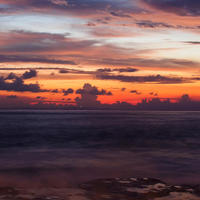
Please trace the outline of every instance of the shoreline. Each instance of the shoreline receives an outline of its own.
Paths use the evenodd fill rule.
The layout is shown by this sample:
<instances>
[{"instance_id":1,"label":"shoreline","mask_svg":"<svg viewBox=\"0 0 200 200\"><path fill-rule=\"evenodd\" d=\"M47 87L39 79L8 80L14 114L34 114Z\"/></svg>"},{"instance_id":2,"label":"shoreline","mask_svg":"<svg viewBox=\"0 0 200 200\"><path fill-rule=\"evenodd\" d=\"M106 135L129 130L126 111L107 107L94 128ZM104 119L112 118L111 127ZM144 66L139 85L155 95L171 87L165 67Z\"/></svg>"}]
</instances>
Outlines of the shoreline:
<instances>
[{"instance_id":1,"label":"shoreline","mask_svg":"<svg viewBox=\"0 0 200 200\"><path fill-rule=\"evenodd\" d=\"M200 185L170 185L160 180L152 178L110 178L108 179L98 179L87 182L81 184L77 187L67 187L63 188L59 187L42 188L26 188L0 187L0 200L114 200L118 199L129 200L186 200L200 200Z\"/></svg>"}]
</instances>

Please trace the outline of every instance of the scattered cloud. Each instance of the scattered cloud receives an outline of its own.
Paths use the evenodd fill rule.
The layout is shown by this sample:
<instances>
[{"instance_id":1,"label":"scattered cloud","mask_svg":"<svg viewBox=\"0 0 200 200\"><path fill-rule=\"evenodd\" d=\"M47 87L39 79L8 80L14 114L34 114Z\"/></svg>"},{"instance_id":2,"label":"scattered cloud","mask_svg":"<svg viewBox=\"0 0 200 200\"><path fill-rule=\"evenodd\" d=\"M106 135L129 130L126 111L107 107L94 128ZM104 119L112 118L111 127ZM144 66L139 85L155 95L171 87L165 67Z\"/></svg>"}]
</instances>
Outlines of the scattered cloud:
<instances>
[{"instance_id":1,"label":"scattered cloud","mask_svg":"<svg viewBox=\"0 0 200 200\"><path fill-rule=\"evenodd\" d=\"M150 92L149 95L154 96L158 96L158 93L154 92Z\"/></svg>"},{"instance_id":2,"label":"scattered cloud","mask_svg":"<svg viewBox=\"0 0 200 200\"><path fill-rule=\"evenodd\" d=\"M167 12L176 14L182 16L200 16L200 1L198 0L144 0L142 1L154 8L157 9Z\"/></svg>"},{"instance_id":3,"label":"scattered cloud","mask_svg":"<svg viewBox=\"0 0 200 200\"><path fill-rule=\"evenodd\" d=\"M45 97L38 96L34 99L23 97L18 97L14 95L6 96L0 96L0 108L9 109L37 109L78 109L94 109L123 110L179 110L200 110L200 101L196 101L192 100L188 94L185 94L180 97L176 99L176 102L172 102L170 98L165 98L159 99L161 98L142 99L142 101L134 105L124 101L118 101L112 104L103 104L97 100L97 95L86 94L88 95L81 95L81 98L77 97L75 100L75 102L68 98L67 100L63 99L60 101L47 101Z\"/></svg>"},{"instance_id":4,"label":"scattered cloud","mask_svg":"<svg viewBox=\"0 0 200 200\"><path fill-rule=\"evenodd\" d=\"M18 55L0 55L0 63L16 62L33 63L40 63L57 64L62 64L75 65L77 64L73 61L65 60L61 60L50 58L46 58L46 56L43 57L39 56L34 56Z\"/></svg>"},{"instance_id":5,"label":"scattered cloud","mask_svg":"<svg viewBox=\"0 0 200 200\"><path fill-rule=\"evenodd\" d=\"M40 92L44 92L48 91L46 90L41 89L39 84L35 83L37 84L28 84L24 83L24 82L23 78L19 77L16 76L16 77L11 80L13 81L7 81L7 78L5 78L1 76L0 79L0 90L10 91L23 92L35 92L35 93Z\"/></svg>"},{"instance_id":6,"label":"scattered cloud","mask_svg":"<svg viewBox=\"0 0 200 200\"><path fill-rule=\"evenodd\" d=\"M127 89L125 88L121 88L121 91L125 91Z\"/></svg>"},{"instance_id":7,"label":"scattered cloud","mask_svg":"<svg viewBox=\"0 0 200 200\"><path fill-rule=\"evenodd\" d=\"M136 90L132 90L129 92L137 95L140 95L142 93Z\"/></svg>"},{"instance_id":8,"label":"scattered cloud","mask_svg":"<svg viewBox=\"0 0 200 200\"><path fill-rule=\"evenodd\" d=\"M60 68L59 73L63 74L68 73L70 72L66 69L61 69Z\"/></svg>"},{"instance_id":9,"label":"scattered cloud","mask_svg":"<svg viewBox=\"0 0 200 200\"><path fill-rule=\"evenodd\" d=\"M80 94L82 95L86 94L91 95L107 95L109 96L113 94L109 91L107 91L103 89L99 90L96 86L91 86L91 84L87 83L85 84L84 84L83 88L76 90L76 94Z\"/></svg>"},{"instance_id":10,"label":"scattered cloud","mask_svg":"<svg viewBox=\"0 0 200 200\"><path fill-rule=\"evenodd\" d=\"M175 26L162 22L155 22L148 20L138 20L137 22L136 20L136 25L143 28L175 28Z\"/></svg>"},{"instance_id":11,"label":"scattered cloud","mask_svg":"<svg viewBox=\"0 0 200 200\"><path fill-rule=\"evenodd\" d=\"M12 80L17 78L17 75L15 73L11 72L12 73L9 73L5 80Z\"/></svg>"},{"instance_id":12,"label":"scattered cloud","mask_svg":"<svg viewBox=\"0 0 200 200\"><path fill-rule=\"evenodd\" d=\"M119 59L115 58L114 60L111 56L111 58L106 58L99 60L101 59L96 60L96 64L108 65L119 66L130 66L145 67L158 68L158 67L162 69L167 68L165 69L174 68L184 68L197 67L199 66L199 62L197 62L185 59L151 59L134 57L130 58L123 58Z\"/></svg>"},{"instance_id":13,"label":"scattered cloud","mask_svg":"<svg viewBox=\"0 0 200 200\"><path fill-rule=\"evenodd\" d=\"M58 89L54 89L49 92L55 93L59 93L59 90Z\"/></svg>"},{"instance_id":14,"label":"scattered cloud","mask_svg":"<svg viewBox=\"0 0 200 200\"><path fill-rule=\"evenodd\" d=\"M30 69L30 70L23 73L22 78L25 79L29 79L37 76L37 71L34 69Z\"/></svg>"},{"instance_id":15,"label":"scattered cloud","mask_svg":"<svg viewBox=\"0 0 200 200\"><path fill-rule=\"evenodd\" d=\"M126 72L135 72L140 71L138 69L130 67L127 68L127 67L123 68L101 68L96 70L96 72L104 73L105 72L109 73L110 72L117 72L121 73Z\"/></svg>"},{"instance_id":16,"label":"scattered cloud","mask_svg":"<svg viewBox=\"0 0 200 200\"><path fill-rule=\"evenodd\" d=\"M200 45L200 41L187 41L183 43L194 45Z\"/></svg>"},{"instance_id":17,"label":"scattered cloud","mask_svg":"<svg viewBox=\"0 0 200 200\"><path fill-rule=\"evenodd\" d=\"M120 12L111 11L110 14L116 17L118 17L122 18L120 17L125 18L131 18L131 15L126 14L123 12L122 11Z\"/></svg>"},{"instance_id":18,"label":"scattered cloud","mask_svg":"<svg viewBox=\"0 0 200 200\"><path fill-rule=\"evenodd\" d=\"M1 0L0 3L1 3L8 6L6 6L1 8L1 13L18 13L33 12L46 14L59 15L65 15L88 16L92 16L105 14L108 16L110 15L114 17L123 17L121 18L128 17L132 14L135 13L139 13L144 12L144 9L137 6L136 4L129 0L117 1L103 0L97 0L93 1L89 0L75 0L77 1L71 0L45 0L41 1L33 0L15 0L15 3L11 0ZM122 6L121 7L122 3L127 6Z\"/></svg>"},{"instance_id":19,"label":"scattered cloud","mask_svg":"<svg viewBox=\"0 0 200 200\"><path fill-rule=\"evenodd\" d=\"M140 76L132 76L118 75L102 74L98 74L95 76L99 79L106 80L117 80L123 82L129 82L146 83L151 83L168 84L178 84L182 83L191 82L191 80L188 80L181 77L177 77L163 76L158 74L158 75Z\"/></svg>"},{"instance_id":20,"label":"scattered cloud","mask_svg":"<svg viewBox=\"0 0 200 200\"><path fill-rule=\"evenodd\" d=\"M74 92L75 91L71 88L70 88L66 90L63 90L64 97L65 96L66 96L70 94L73 94Z\"/></svg>"},{"instance_id":21,"label":"scattered cloud","mask_svg":"<svg viewBox=\"0 0 200 200\"><path fill-rule=\"evenodd\" d=\"M96 86L92 86L91 84L87 83L85 84L84 84L83 88L76 90L76 94L80 94L81 96L82 97L77 97L75 100L77 104L77 106L82 107L97 107L102 104L97 99L100 94L101 95L108 95L108 96L112 95L112 93L103 89L99 90Z\"/></svg>"}]
</instances>

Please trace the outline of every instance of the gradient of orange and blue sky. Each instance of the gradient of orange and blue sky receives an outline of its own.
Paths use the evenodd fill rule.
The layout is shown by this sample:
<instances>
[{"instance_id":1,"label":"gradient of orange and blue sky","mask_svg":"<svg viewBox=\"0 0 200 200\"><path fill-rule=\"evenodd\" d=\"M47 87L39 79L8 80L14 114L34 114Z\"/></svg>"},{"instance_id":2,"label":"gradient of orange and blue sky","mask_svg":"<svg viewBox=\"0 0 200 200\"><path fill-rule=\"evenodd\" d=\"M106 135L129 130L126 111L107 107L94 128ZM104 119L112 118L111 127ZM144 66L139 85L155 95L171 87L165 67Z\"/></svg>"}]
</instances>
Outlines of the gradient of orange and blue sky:
<instances>
[{"instance_id":1,"label":"gradient of orange and blue sky","mask_svg":"<svg viewBox=\"0 0 200 200\"><path fill-rule=\"evenodd\" d=\"M199 88L200 84L200 1L196 0L14 0L0 0L0 104L5 106L10 104L36 103L77 104L86 91L90 91L90 98L88 103L98 101L109 104L119 101L123 101L133 104L139 102L144 98L170 98L175 101L183 94L189 94L192 99L200 100Z\"/></svg>"}]
</instances>

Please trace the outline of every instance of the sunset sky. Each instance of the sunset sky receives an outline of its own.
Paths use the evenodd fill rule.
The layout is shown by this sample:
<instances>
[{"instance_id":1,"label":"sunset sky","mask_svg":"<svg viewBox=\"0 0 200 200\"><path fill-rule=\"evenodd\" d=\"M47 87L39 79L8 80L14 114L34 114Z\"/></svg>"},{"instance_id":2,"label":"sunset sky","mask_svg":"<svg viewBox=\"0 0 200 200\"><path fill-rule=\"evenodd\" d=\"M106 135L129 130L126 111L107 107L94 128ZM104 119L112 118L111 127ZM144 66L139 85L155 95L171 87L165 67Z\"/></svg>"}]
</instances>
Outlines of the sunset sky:
<instances>
[{"instance_id":1,"label":"sunset sky","mask_svg":"<svg viewBox=\"0 0 200 200\"><path fill-rule=\"evenodd\" d=\"M31 104L40 103L71 104L75 105L86 97L88 105L98 100L102 103L110 104L120 101L135 104L145 98L169 98L175 101L183 94L188 94L193 100L200 100L200 0L194 0L0 0L0 105L21 104L26 103Z\"/></svg>"}]
</instances>

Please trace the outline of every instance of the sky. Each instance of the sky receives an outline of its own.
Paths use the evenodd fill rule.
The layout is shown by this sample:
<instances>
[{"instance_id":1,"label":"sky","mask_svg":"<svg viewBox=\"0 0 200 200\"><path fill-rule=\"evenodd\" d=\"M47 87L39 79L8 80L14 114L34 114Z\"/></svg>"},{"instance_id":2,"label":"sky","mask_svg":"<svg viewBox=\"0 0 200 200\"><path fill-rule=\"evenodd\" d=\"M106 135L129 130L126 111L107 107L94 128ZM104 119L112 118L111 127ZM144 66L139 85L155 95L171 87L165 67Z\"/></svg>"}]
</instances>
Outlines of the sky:
<instances>
[{"instance_id":1,"label":"sky","mask_svg":"<svg viewBox=\"0 0 200 200\"><path fill-rule=\"evenodd\" d=\"M179 101L182 95L187 94L195 101L200 101L200 95L199 91L200 85L200 1L196 0L14 0L0 0L0 107L11 107L26 104L33 105L37 104L74 105L85 106L101 104L114 104L118 102L125 102L134 105L146 98L150 100L155 98L164 99L169 99L174 102Z\"/></svg>"}]
</instances>

